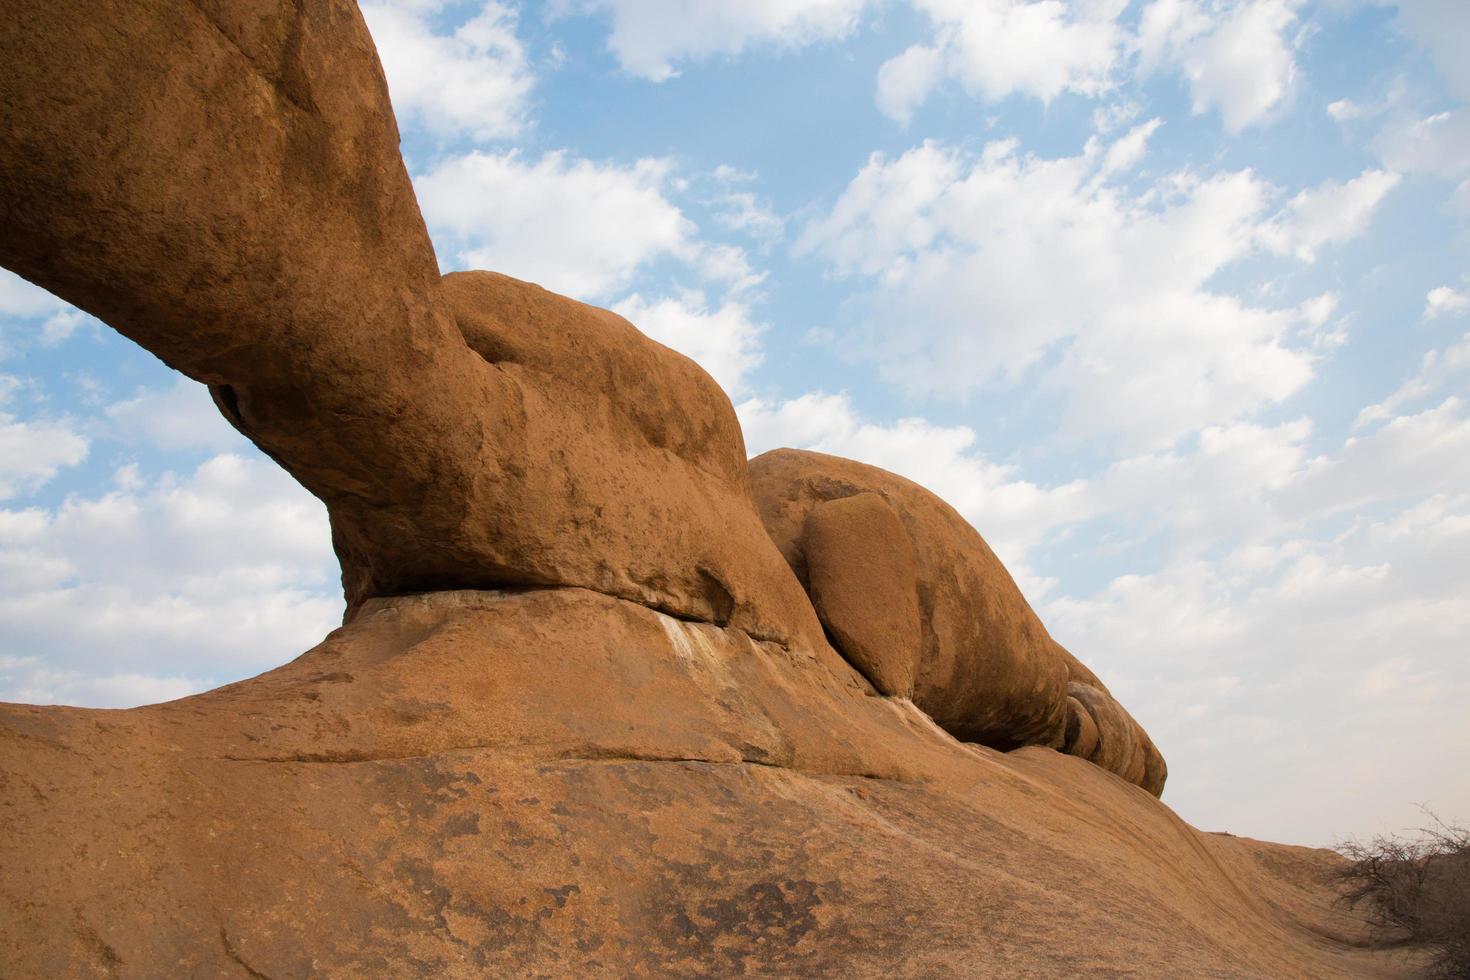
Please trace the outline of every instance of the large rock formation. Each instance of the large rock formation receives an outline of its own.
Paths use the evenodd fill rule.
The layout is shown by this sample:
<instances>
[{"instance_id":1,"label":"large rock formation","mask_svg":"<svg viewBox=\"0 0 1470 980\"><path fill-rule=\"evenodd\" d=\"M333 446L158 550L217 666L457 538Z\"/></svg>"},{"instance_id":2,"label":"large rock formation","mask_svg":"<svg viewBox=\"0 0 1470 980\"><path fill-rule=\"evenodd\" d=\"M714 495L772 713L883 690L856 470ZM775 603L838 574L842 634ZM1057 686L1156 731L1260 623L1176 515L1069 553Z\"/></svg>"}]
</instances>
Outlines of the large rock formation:
<instances>
[{"instance_id":1,"label":"large rock formation","mask_svg":"<svg viewBox=\"0 0 1470 980\"><path fill-rule=\"evenodd\" d=\"M1322 875L1341 859L1330 853L1198 833L1152 796L1083 761L1040 747L1005 753L955 742L908 702L872 696L782 645L580 589L451 592L365 601L351 623L291 664L252 680L168 704L119 712L6 705L0 712L0 976L231 977L719 976L942 977L1005 976L1307 977L1404 975L1409 965L1367 948L1363 924L1334 906Z\"/></svg>"},{"instance_id":2,"label":"large rock formation","mask_svg":"<svg viewBox=\"0 0 1470 980\"><path fill-rule=\"evenodd\" d=\"M187 375L212 385L225 416L328 505L349 604L378 595L461 587L575 584L686 616L731 623L759 636L787 639L818 629L809 605L764 533L751 505L740 429L724 392L693 363L645 338L619 317L489 273L441 278L403 163L384 81L362 18L350 0L16 0L0 20L0 86L6 113L0 132L0 263L97 316Z\"/></svg>"},{"instance_id":3,"label":"large rock formation","mask_svg":"<svg viewBox=\"0 0 1470 980\"><path fill-rule=\"evenodd\" d=\"M381 71L356 6L345 0L13 0L0 20L0 262L89 311L212 389L225 416L327 503L349 603L348 624L285 668L193 698L124 712L0 705L0 976L429 976L690 973L945 975L1106 972L1280 976L1382 971L1355 921L1325 907L1327 855L1201 835L1127 780L1158 791L1144 737L1093 675L1051 641L978 536L919 489L895 491L880 470L848 480L855 492L806 491L812 474L761 463L761 521L730 402L701 370L615 316L490 272L440 276L402 164ZM852 565L863 539L885 549L870 565ZM852 665L831 647L803 582Z\"/></svg>"},{"instance_id":4,"label":"large rock formation","mask_svg":"<svg viewBox=\"0 0 1470 980\"><path fill-rule=\"evenodd\" d=\"M812 597L819 615L838 648L885 694L908 697L955 737L1004 749L1033 744L1054 747L1090 760L1159 796L1167 776L1164 760L1148 736L1091 671L1052 639L986 541L954 509L921 486L875 467L813 452L778 449L750 462L755 492L767 529Z\"/></svg>"}]
</instances>

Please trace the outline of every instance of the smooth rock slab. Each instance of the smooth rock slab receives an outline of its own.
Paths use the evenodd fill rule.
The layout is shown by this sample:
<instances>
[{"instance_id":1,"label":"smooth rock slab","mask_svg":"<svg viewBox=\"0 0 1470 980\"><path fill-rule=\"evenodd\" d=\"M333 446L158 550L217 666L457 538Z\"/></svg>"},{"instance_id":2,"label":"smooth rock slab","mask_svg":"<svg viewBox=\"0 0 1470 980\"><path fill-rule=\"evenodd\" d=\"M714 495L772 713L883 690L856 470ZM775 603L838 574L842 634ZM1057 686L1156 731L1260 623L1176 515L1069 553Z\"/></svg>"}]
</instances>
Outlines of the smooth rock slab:
<instances>
[{"instance_id":1,"label":"smooth rock slab","mask_svg":"<svg viewBox=\"0 0 1470 980\"><path fill-rule=\"evenodd\" d=\"M883 694L911 699L923 638L923 628L918 601L918 578L912 545L896 513L879 495L866 493L822 503L810 512L803 527L802 546L806 561L810 594L818 615L841 653Z\"/></svg>"},{"instance_id":2,"label":"smooth rock slab","mask_svg":"<svg viewBox=\"0 0 1470 980\"><path fill-rule=\"evenodd\" d=\"M677 621L640 606L577 589L413 596L365 603L352 623L285 668L193 698L127 711L0 705L0 976L51 977L717 976L1405 976L1415 964L1366 948L1363 923L1335 906L1321 875L1342 860L1331 853L1197 833L1155 798L1080 760L1043 748L1005 754L955 743L916 710L838 680L823 664L733 630Z\"/></svg>"},{"instance_id":3,"label":"smooth rock slab","mask_svg":"<svg viewBox=\"0 0 1470 980\"><path fill-rule=\"evenodd\" d=\"M782 449L759 456L750 463L755 496L768 531L808 591L838 645L859 668L873 656L867 648L888 649L894 631L873 609L860 616L862 594L876 597L916 592L919 612L919 644L912 701L955 737L1004 749L1034 744L1069 750L1067 734L1081 723L1069 723L1069 694L1088 711L1101 738L1082 756L1157 795L1161 793L1168 770L1151 740L1096 676L1050 636L1004 567L978 532L937 495L910 481L876 467L819 453ZM880 503L898 522L883 525L885 539L906 538L908 548L889 543L883 550L911 554L913 563L863 562L861 541L876 533ZM824 583L832 563L821 551L831 540L848 542L841 574L843 631L833 630L828 604L836 608L836 593L824 598Z\"/></svg>"}]
</instances>

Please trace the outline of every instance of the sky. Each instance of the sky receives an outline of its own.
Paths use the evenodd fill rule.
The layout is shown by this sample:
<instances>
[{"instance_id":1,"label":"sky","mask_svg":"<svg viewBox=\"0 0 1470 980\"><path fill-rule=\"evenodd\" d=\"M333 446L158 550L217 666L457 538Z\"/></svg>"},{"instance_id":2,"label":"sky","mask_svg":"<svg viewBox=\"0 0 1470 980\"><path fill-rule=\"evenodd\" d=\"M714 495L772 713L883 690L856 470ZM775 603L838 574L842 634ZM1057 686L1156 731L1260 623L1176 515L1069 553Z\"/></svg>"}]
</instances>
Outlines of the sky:
<instances>
[{"instance_id":1,"label":"sky","mask_svg":"<svg viewBox=\"0 0 1470 980\"><path fill-rule=\"evenodd\" d=\"M1420 808L1470 822L1470 57L1470 5L1461 0L773 0L368 0L361 4L384 63L410 169L442 269L491 268L618 311L652 337L697 359L733 398L751 455L786 444L844 455L906 474L943 496L986 536L1056 637L1096 670L1153 736L1171 765L1165 801L1198 827L1315 846L1425 824ZM204 390L88 316L0 270L0 700L119 707L170 699L258 673L304 652L341 621L342 603L323 507L221 420Z\"/></svg>"}]
</instances>

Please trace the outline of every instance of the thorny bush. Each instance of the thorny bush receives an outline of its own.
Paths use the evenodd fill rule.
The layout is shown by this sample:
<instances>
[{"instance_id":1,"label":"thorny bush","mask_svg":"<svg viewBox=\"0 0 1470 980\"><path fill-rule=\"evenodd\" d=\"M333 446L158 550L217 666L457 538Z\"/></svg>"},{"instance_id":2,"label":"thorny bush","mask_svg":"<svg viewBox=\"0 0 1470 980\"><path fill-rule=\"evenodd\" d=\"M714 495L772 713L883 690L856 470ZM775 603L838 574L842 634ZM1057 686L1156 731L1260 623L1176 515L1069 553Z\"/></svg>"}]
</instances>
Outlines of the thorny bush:
<instances>
[{"instance_id":1,"label":"thorny bush","mask_svg":"<svg viewBox=\"0 0 1470 980\"><path fill-rule=\"evenodd\" d=\"M1384 940L1422 946L1430 952L1433 977L1470 979L1470 827L1447 824L1431 813L1433 826L1421 829L1419 838L1380 836L1367 843L1351 842L1337 847L1350 861L1335 874L1344 887L1344 899L1350 907L1363 906Z\"/></svg>"}]
</instances>

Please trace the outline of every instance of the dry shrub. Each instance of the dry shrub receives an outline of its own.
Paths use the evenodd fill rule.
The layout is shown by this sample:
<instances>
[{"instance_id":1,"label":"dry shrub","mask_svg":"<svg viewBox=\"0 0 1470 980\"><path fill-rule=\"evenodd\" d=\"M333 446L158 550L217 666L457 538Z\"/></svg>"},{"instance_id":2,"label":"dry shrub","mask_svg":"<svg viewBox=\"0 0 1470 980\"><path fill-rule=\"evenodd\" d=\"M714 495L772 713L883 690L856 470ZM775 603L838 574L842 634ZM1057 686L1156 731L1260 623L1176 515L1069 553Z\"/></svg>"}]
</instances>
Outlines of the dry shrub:
<instances>
[{"instance_id":1,"label":"dry shrub","mask_svg":"<svg viewBox=\"0 0 1470 980\"><path fill-rule=\"evenodd\" d=\"M1351 907L1363 906L1384 940L1425 946L1432 955L1432 976L1447 978L1470 978L1470 828L1445 823L1431 813L1432 826L1420 830L1418 839L1382 835L1367 843L1351 842L1337 847L1351 862L1336 874L1345 888L1344 899Z\"/></svg>"}]
</instances>

